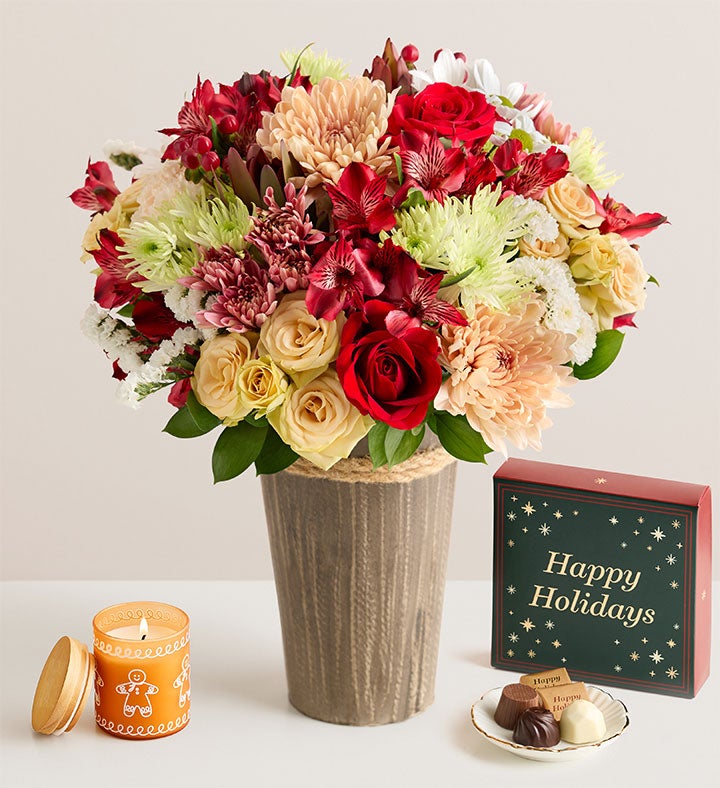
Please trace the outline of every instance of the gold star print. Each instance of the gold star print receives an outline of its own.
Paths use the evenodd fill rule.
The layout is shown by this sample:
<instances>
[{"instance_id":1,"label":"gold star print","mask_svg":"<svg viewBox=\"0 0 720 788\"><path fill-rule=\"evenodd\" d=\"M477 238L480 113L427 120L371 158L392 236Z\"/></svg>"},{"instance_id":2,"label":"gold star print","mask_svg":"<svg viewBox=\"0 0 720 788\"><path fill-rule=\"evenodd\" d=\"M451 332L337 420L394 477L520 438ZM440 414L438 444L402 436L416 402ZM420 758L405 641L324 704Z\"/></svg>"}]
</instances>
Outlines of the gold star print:
<instances>
[{"instance_id":1,"label":"gold star print","mask_svg":"<svg viewBox=\"0 0 720 788\"><path fill-rule=\"evenodd\" d=\"M551 531L550 527L545 524L544 524L538 528L539 532L544 536L547 536Z\"/></svg>"},{"instance_id":2,"label":"gold star print","mask_svg":"<svg viewBox=\"0 0 720 788\"><path fill-rule=\"evenodd\" d=\"M701 600L703 600L704 601L707 595L707 594L706 590L703 590L701 594ZM676 626L677 628L677 625Z\"/></svg>"},{"instance_id":3,"label":"gold star print","mask_svg":"<svg viewBox=\"0 0 720 788\"><path fill-rule=\"evenodd\" d=\"M551 620L547 620L545 623L545 627L549 630L551 630L553 629L555 625L553 621Z\"/></svg>"},{"instance_id":4,"label":"gold star print","mask_svg":"<svg viewBox=\"0 0 720 788\"><path fill-rule=\"evenodd\" d=\"M616 664L614 667L614 670L619 673L620 672L622 671L622 667L621 666Z\"/></svg>"},{"instance_id":5,"label":"gold star print","mask_svg":"<svg viewBox=\"0 0 720 788\"><path fill-rule=\"evenodd\" d=\"M542 505L544 506L542 507L548 507L548 502L546 501L544 501Z\"/></svg>"},{"instance_id":6,"label":"gold star print","mask_svg":"<svg viewBox=\"0 0 720 788\"><path fill-rule=\"evenodd\" d=\"M636 661L638 661L640 657L638 653L635 651L634 651L629 655L631 660Z\"/></svg>"},{"instance_id":7,"label":"gold star print","mask_svg":"<svg viewBox=\"0 0 720 788\"><path fill-rule=\"evenodd\" d=\"M524 628L526 632L528 632L535 627L534 623L527 617L524 621L520 622L520 625Z\"/></svg>"},{"instance_id":8,"label":"gold star print","mask_svg":"<svg viewBox=\"0 0 720 788\"><path fill-rule=\"evenodd\" d=\"M564 656L562 659L561 657L561 662L564 663L568 662L567 661L567 660Z\"/></svg>"},{"instance_id":9,"label":"gold star print","mask_svg":"<svg viewBox=\"0 0 720 788\"><path fill-rule=\"evenodd\" d=\"M530 649L527 653L527 656L531 659L532 659L536 656L536 652L534 650Z\"/></svg>"},{"instance_id":10,"label":"gold star print","mask_svg":"<svg viewBox=\"0 0 720 788\"><path fill-rule=\"evenodd\" d=\"M677 549L682 549L683 547L682 543L680 542L679 541L676 545Z\"/></svg>"},{"instance_id":11,"label":"gold star print","mask_svg":"<svg viewBox=\"0 0 720 788\"><path fill-rule=\"evenodd\" d=\"M640 524L642 524L644 523L644 519L642 516L637 518L637 522Z\"/></svg>"},{"instance_id":12,"label":"gold star print","mask_svg":"<svg viewBox=\"0 0 720 788\"><path fill-rule=\"evenodd\" d=\"M541 641L538 637L535 641L537 645L540 645L541 643Z\"/></svg>"},{"instance_id":13,"label":"gold star print","mask_svg":"<svg viewBox=\"0 0 720 788\"><path fill-rule=\"evenodd\" d=\"M675 580L674 580L670 582L670 585L671 589L676 590L679 588L679 583Z\"/></svg>"},{"instance_id":14,"label":"gold star print","mask_svg":"<svg viewBox=\"0 0 720 788\"><path fill-rule=\"evenodd\" d=\"M665 536L664 532L658 527L653 531L652 530L651 534L658 542L662 540Z\"/></svg>"},{"instance_id":15,"label":"gold star print","mask_svg":"<svg viewBox=\"0 0 720 788\"><path fill-rule=\"evenodd\" d=\"M558 520L562 518L563 516L559 509L554 512L554 515L557 520L558 518Z\"/></svg>"},{"instance_id":16,"label":"gold star print","mask_svg":"<svg viewBox=\"0 0 720 788\"><path fill-rule=\"evenodd\" d=\"M620 641L616 639L614 642L615 645L619 645L620 643Z\"/></svg>"},{"instance_id":17,"label":"gold star print","mask_svg":"<svg viewBox=\"0 0 720 788\"><path fill-rule=\"evenodd\" d=\"M625 549L627 547L627 543L625 542L623 542L620 544L621 548Z\"/></svg>"},{"instance_id":18,"label":"gold star print","mask_svg":"<svg viewBox=\"0 0 720 788\"><path fill-rule=\"evenodd\" d=\"M647 644L648 640L648 639L644 637L641 641L643 644Z\"/></svg>"},{"instance_id":19,"label":"gold star print","mask_svg":"<svg viewBox=\"0 0 720 788\"><path fill-rule=\"evenodd\" d=\"M652 545L648 545L647 548L648 551L652 551L653 549Z\"/></svg>"},{"instance_id":20,"label":"gold star print","mask_svg":"<svg viewBox=\"0 0 720 788\"><path fill-rule=\"evenodd\" d=\"M636 537L637 536L641 533L637 530L634 530L633 533Z\"/></svg>"},{"instance_id":21,"label":"gold star print","mask_svg":"<svg viewBox=\"0 0 720 788\"><path fill-rule=\"evenodd\" d=\"M609 522L614 525L618 524L619 520L614 516L611 516L613 517L609 518Z\"/></svg>"},{"instance_id":22,"label":"gold star print","mask_svg":"<svg viewBox=\"0 0 720 788\"><path fill-rule=\"evenodd\" d=\"M595 484L602 485L606 484L607 480L606 479L602 477L599 477L594 480L595 482Z\"/></svg>"},{"instance_id":23,"label":"gold star print","mask_svg":"<svg viewBox=\"0 0 720 788\"><path fill-rule=\"evenodd\" d=\"M508 511L507 518L508 520L513 521L516 519L516 515L514 512L510 511L509 513Z\"/></svg>"},{"instance_id":24,"label":"gold star print","mask_svg":"<svg viewBox=\"0 0 720 788\"><path fill-rule=\"evenodd\" d=\"M528 516L532 515L536 510L535 509L531 504L529 500L522 508Z\"/></svg>"},{"instance_id":25,"label":"gold star print","mask_svg":"<svg viewBox=\"0 0 720 788\"><path fill-rule=\"evenodd\" d=\"M509 585L506 590L508 594L512 595L516 593L516 589L513 585Z\"/></svg>"},{"instance_id":26,"label":"gold star print","mask_svg":"<svg viewBox=\"0 0 720 788\"><path fill-rule=\"evenodd\" d=\"M558 648L562 645L560 641L556 639L557 640L552 641L551 645L555 648L557 649Z\"/></svg>"},{"instance_id":27,"label":"gold star print","mask_svg":"<svg viewBox=\"0 0 720 788\"><path fill-rule=\"evenodd\" d=\"M508 547L512 548L514 545L515 544L513 540L508 540L507 545Z\"/></svg>"},{"instance_id":28,"label":"gold star print","mask_svg":"<svg viewBox=\"0 0 720 788\"><path fill-rule=\"evenodd\" d=\"M650 659L657 664L665 659L664 658L661 654L660 654L658 650L656 649L653 653L649 655Z\"/></svg>"},{"instance_id":29,"label":"gold star print","mask_svg":"<svg viewBox=\"0 0 720 788\"><path fill-rule=\"evenodd\" d=\"M580 513L576 510L574 510L573 513L574 516L578 516L579 514Z\"/></svg>"},{"instance_id":30,"label":"gold star print","mask_svg":"<svg viewBox=\"0 0 720 788\"><path fill-rule=\"evenodd\" d=\"M506 652L508 657L512 658L514 655L514 651L511 649L510 649Z\"/></svg>"},{"instance_id":31,"label":"gold star print","mask_svg":"<svg viewBox=\"0 0 720 788\"><path fill-rule=\"evenodd\" d=\"M677 519L672 522L672 524L673 528L677 529L681 527L681 524Z\"/></svg>"},{"instance_id":32,"label":"gold star print","mask_svg":"<svg viewBox=\"0 0 720 788\"><path fill-rule=\"evenodd\" d=\"M662 568L658 565L656 565L655 568L656 571L660 571L661 569Z\"/></svg>"},{"instance_id":33,"label":"gold star print","mask_svg":"<svg viewBox=\"0 0 720 788\"><path fill-rule=\"evenodd\" d=\"M523 527L522 530L523 533L528 533L528 529L527 527Z\"/></svg>"},{"instance_id":34,"label":"gold star print","mask_svg":"<svg viewBox=\"0 0 720 788\"><path fill-rule=\"evenodd\" d=\"M676 622L673 626L673 629L678 630L680 629L680 625L677 623ZM704 595L704 592L703 593ZM704 599L704 596L703 597Z\"/></svg>"},{"instance_id":35,"label":"gold star print","mask_svg":"<svg viewBox=\"0 0 720 788\"><path fill-rule=\"evenodd\" d=\"M654 671L655 670L650 670L649 673L650 676L653 677L656 675Z\"/></svg>"},{"instance_id":36,"label":"gold star print","mask_svg":"<svg viewBox=\"0 0 720 788\"><path fill-rule=\"evenodd\" d=\"M671 679L675 679L677 678L679 674L677 670L673 667L671 666L670 668L666 670L666 675Z\"/></svg>"},{"instance_id":37,"label":"gold star print","mask_svg":"<svg viewBox=\"0 0 720 788\"><path fill-rule=\"evenodd\" d=\"M672 639L671 639L667 641L666 642L669 648L674 648L676 644L674 640Z\"/></svg>"},{"instance_id":38,"label":"gold star print","mask_svg":"<svg viewBox=\"0 0 720 788\"><path fill-rule=\"evenodd\" d=\"M515 633L514 632L509 634L509 638L512 643L517 643L519 639L519 636Z\"/></svg>"},{"instance_id":39,"label":"gold star print","mask_svg":"<svg viewBox=\"0 0 720 788\"><path fill-rule=\"evenodd\" d=\"M517 496L513 495L512 497L511 495L511 499L514 503L515 502L518 500Z\"/></svg>"},{"instance_id":40,"label":"gold star print","mask_svg":"<svg viewBox=\"0 0 720 788\"><path fill-rule=\"evenodd\" d=\"M676 559L674 555L670 554L669 553L665 560L668 564L669 565L674 565L676 561Z\"/></svg>"},{"instance_id":41,"label":"gold star print","mask_svg":"<svg viewBox=\"0 0 720 788\"><path fill-rule=\"evenodd\" d=\"M507 614L511 616L514 615L514 611L513 610L509 610Z\"/></svg>"}]
</instances>

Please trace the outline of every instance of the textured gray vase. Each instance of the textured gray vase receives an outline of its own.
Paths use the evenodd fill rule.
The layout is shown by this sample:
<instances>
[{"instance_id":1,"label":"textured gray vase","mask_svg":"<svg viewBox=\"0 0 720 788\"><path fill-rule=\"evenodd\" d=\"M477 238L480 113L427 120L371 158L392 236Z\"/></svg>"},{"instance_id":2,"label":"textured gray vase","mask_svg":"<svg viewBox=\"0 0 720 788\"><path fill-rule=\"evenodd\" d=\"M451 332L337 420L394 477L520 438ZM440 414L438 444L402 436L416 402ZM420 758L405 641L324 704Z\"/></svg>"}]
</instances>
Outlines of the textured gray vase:
<instances>
[{"instance_id":1,"label":"textured gray vase","mask_svg":"<svg viewBox=\"0 0 720 788\"><path fill-rule=\"evenodd\" d=\"M408 463L397 466L396 475L412 480L396 481L385 470L384 481L350 481L304 475L293 469L262 478L262 484L282 630L290 703L303 714L328 722L353 725L375 725L401 721L422 711L433 702L437 658L457 463L441 455L441 461L407 474L402 470ZM437 457L440 451L433 449L424 457Z\"/></svg>"}]
</instances>

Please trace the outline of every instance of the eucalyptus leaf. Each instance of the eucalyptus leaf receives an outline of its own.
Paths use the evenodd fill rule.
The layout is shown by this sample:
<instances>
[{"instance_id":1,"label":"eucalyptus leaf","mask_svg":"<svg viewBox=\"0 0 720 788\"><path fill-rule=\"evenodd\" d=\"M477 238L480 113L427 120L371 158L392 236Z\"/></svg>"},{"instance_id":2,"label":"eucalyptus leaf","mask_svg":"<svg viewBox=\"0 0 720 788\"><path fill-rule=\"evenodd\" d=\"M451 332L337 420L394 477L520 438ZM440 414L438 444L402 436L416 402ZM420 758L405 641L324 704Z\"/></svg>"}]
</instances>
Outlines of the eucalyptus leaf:
<instances>
[{"instance_id":1,"label":"eucalyptus leaf","mask_svg":"<svg viewBox=\"0 0 720 788\"><path fill-rule=\"evenodd\" d=\"M215 445L212 458L212 464L214 483L229 480L241 474L255 461L262 449L266 435L266 429L255 428L241 421L237 426L224 428Z\"/></svg>"},{"instance_id":2,"label":"eucalyptus leaf","mask_svg":"<svg viewBox=\"0 0 720 788\"><path fill-rule=\"evenodd\" d=\"M573 365L573 374L577 379L584 380L595 378L603 372L612 364L619 353L624 339L624 334L616 328L598 332L596 339L596 345L590 359L582 365Z\"/></svg>"}]
</instances>

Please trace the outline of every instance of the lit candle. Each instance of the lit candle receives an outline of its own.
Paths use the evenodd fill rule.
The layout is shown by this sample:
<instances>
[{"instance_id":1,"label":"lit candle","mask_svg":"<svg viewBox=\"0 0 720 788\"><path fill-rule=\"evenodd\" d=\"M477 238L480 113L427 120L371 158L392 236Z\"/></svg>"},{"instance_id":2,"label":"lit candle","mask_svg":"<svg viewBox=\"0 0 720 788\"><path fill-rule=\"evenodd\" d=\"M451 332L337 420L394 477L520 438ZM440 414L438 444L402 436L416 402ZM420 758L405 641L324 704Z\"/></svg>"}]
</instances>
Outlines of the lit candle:
<instances>
[{"instance_id":1,"label":"lit candle","mask_svg":"<svg viewBox=\"0 0 720 788\"><path fill-rule=\"evenodd\" d=\"M126 738L155 738L172 734L185 727L189 721L190 703L189 619L183 611L173 606L151 602L136 602L109 607L97 614L93 622L94 638L93 642L96 665L95 699L97 724L111 734Z\"/></svg>"}]
</instances>

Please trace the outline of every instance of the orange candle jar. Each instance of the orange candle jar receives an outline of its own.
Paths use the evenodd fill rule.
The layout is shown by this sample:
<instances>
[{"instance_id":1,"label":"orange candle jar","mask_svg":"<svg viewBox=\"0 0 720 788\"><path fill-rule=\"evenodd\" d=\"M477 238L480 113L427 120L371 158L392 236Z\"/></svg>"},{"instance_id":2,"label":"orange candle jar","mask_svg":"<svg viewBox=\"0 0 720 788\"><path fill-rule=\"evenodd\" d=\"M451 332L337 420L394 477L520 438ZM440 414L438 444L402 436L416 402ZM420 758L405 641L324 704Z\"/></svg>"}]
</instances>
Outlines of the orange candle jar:
<instances>
[{"instance_id":1,"label":"orange candle jar","mask_svg":"<svg viewBox=\"0 0 720 788\"><path fill-rule=\"evenodd\" d=\"M189 618L181 609L166 604L153 602L136 602L111 606L98 613L93 620L93 647L96 666L95 681L95 714L97 725L114 736L133 739L159 738L176 733L188 724L190 716L190 683Z\"/></svg>"}]
</instances>

